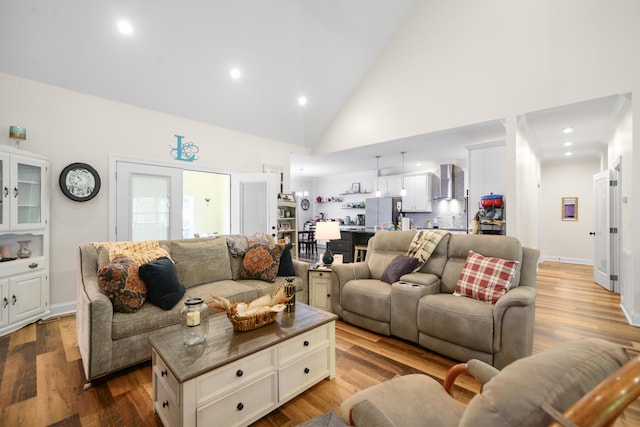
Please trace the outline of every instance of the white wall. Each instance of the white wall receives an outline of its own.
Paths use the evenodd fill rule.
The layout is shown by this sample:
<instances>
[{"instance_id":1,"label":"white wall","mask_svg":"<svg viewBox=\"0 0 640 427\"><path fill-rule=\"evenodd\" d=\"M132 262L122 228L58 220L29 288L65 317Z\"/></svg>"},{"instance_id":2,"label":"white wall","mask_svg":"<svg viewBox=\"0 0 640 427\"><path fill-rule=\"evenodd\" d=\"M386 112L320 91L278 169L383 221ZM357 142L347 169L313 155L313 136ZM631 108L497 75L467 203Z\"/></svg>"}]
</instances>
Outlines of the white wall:
<instances>
[{"instance_id":1,"label":"white wall","mask_svg":"<svg viewBox=\"0 0 640 427\"><path fill-rule=\"evenodd\" d=\"M389 43L335 118L314 151L320 153L356 147L501 118L505 119L507 134L506 146L507 196L510 208L507 213L508 231L515 227L517 237L530 242L530 234L525 228L539 219L519 216L530 208L532 197L528 194L537 179L527 178L517 169L524 161L530 171L535 171L537 161L530 151L518 152L527 146L517 145L517 117L522 114L614 94L640 92L640 55L635 54L640 36L640 3L636 0L615 0L608 2L593 0L541 0L537 1L489 0L478 2L459 0L446 1L426 0L418 2L400 30ZM623 168L631 173L624 191L629 201L625 218L629 224L635 202L640 201L640 180L630 167ZM633 261L630 271L640 270L640 228L629 226L622 241L632 242L629 247ZM622 150L633 164L640 164L640 126L637 121L632 126L630 150ZM629 307L630 312L640 314L640 297L636 297ZM640 278L633 277L633 290L640 295ZM636 102L631 111L640 117L640 105ZM528 193L518 194L523 187Z\"/></svg>"},{"instance_id":2,"label":"white wall","mask_svg":"<svg viewBox=\"0 0 640 427\"><path fill-rule=\"evenodd\" d=\"M588 234L594 230L594 220L593 175L600 171L600 163L597 159L592 161L566 164L543 165L541 169L542 173L541 202L541 254L543 259L559 261L589 264L593 264L593 251L594 237ZM561 216L561 197L578 197L578 221L562 221Z\"/></svg>"},{"instance_id":3,"label":"white wall","mask_svg":"<svg viewBox=\"0 0 640 427\"><path fill-rule=\"evenodd\" d=\"M228 172L261 172L265 163L281 165L285 173L285 186L289 179L290 152L305 152L301 147L270 140L123 104L15 77L0 73L0 115L3 119L0 128L0 143L8 143L8 125L20 125L27 129L27 141L22 144L24 149L44 155L51 160L51 207L50 211L51 249L51 304L53 313L74 310L76 294L76 255L78 246L93 241L108 240L108 155L114 154L166 162L174 162L178 166L189 167L185 162L172 160L169 149L177 144L174 135L181 135L201 148L195 165ZM63 168L72 162L84 162L93 166L102 177L102 188L96 199L83 203L73 202L62 194L58 185L58 176Z\"/></svg>"}]
</instances>

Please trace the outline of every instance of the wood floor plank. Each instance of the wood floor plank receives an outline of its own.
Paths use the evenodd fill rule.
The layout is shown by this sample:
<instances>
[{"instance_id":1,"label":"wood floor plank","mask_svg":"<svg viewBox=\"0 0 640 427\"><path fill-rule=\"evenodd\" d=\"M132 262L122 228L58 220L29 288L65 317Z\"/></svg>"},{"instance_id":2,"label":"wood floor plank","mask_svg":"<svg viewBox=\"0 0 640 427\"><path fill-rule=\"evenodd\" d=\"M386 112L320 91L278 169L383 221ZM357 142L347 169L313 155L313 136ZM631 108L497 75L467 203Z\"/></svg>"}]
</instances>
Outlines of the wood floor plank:
<instances>
[{"instance_id":1,"label":"wood floor plank","mask_svg":"<svg viewBox=\"0 0 640 427\"><path fill-rule=\"evenodd\" d=\"M152 385L150 363L145 363L106 378L87 390L81 388L86 381L77 345L75 317L66 318L30 325L6 337L0 337L0 424L32 426L79 426L83 427L158 426L162 425L151 407ZM442 383L447 370L457 362L400 339L382 336L339 321L336 325L336 379L323 381L255 423L254 427L291 427L331 410L337 411L341 403L355 392L399 375L422 372ZM545 261L539 268L533 352L538 353L566 341L588 337L598 337L640 349L640 328L630 326L620 308L620 296L605 290L592 281L592 268L587 266ZM454 397L465 404L479 391L479 385L471 377L463 376L457 380ZM640 426L640 404L636 401L615 424L619 426Z\"/></svg>"}]
</instances>

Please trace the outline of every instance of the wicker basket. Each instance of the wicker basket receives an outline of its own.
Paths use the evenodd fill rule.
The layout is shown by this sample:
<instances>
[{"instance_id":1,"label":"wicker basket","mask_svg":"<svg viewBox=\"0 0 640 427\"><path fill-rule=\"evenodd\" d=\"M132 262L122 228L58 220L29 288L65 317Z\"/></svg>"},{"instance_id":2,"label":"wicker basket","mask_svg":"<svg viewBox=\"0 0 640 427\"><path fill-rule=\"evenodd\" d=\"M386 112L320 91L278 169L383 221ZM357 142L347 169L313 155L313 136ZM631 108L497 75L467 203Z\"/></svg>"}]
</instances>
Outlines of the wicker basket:
<instances>
[{"instance_id":1,"label":"wicker basket","mask_svg":"<svg viewBox=\"0 0 640 427\"><path fill-rule=\"evenodd\" d=\"M278 312L265 311L254 315L249 317L240 317L231 314L227 311L227 316L231 322L234 330L243 332L253 330L274 322L277 318Z\"/></svg>"}]
</instances>

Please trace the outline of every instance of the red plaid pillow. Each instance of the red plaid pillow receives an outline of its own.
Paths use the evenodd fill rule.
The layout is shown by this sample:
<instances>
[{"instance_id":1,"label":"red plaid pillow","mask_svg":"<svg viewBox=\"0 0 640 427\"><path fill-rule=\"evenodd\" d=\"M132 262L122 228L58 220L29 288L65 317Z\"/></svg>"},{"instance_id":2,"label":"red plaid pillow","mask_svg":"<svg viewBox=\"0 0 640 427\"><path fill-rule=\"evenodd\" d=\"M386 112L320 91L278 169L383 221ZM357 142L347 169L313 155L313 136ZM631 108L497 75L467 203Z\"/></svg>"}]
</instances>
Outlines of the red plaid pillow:
<instances>
[{"instance_id":1,"label":"red plaid pillow","mask_svg":"<svg viewBox=\"0 0 640 427\"><path fill-rule=\"evenodd\" d=\"M518 261L504 259L492 257L486 257L470 250L456 286L455 293L460 295L469 297L493 304L509 290L513 278L515 274Z\"/></svg>"}]
</instances>

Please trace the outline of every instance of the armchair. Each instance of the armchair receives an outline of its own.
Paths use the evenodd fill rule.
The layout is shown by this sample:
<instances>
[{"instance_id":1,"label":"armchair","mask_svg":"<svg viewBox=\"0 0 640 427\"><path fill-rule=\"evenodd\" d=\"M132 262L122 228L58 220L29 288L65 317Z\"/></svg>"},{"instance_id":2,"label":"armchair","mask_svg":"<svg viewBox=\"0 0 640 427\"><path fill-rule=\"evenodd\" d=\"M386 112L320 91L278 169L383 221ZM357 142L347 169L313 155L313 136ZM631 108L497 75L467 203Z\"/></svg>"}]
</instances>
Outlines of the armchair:
<instances>
[{"instance_id":1,"label":"armchair","mask_svg":"<svg viewBox=\"0 0 640 427\"><path fill-rule=\"evenodd\" d=\"M640 395L640 356L632 360L625 347L598 339L591 338L563 344L555 348L515 361L501 371L483 362L476 360L454 366L448 373L443 386L435 380L423 374L401 376L361 391L348 398L340 407L340 416L351 425L384 427L399 426L516 426L547 426L555 421L554 426L569 425L566 421L581 426L599 426L610 425L626 407ZM470 373L482 386L481 391L465 406L450 396L456 377L463 373Z\"/></svg>"}]
</instances>

